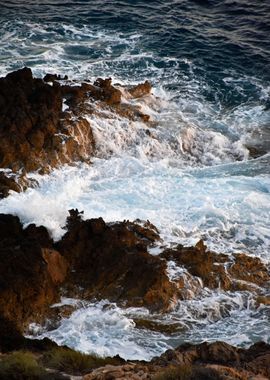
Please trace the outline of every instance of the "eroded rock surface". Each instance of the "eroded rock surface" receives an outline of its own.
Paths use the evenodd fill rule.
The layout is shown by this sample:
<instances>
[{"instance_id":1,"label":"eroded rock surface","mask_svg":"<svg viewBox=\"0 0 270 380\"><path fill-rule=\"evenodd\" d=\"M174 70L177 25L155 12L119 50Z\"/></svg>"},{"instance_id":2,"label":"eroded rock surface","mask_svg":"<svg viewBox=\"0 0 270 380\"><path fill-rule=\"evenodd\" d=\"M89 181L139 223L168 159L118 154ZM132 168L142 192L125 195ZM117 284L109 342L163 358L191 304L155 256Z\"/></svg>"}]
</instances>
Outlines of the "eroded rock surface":
<instances>
[{"instance_id":1,"label":"eroded rock surface","mask_svg":"<svg viewBox=\"0 0 270 380\"><path fill-rule=\"evenodd\" d=\"M53 242L46 228L30 225L24 229L17 216L0 214L0 350L4 352L16 349L27 349L42 352L55 346L50 340L38 341L29 341L20 334L30 321L40 322L47 315L49 306L58 300L63 290L67 296L77 295L84 299L103 298L128 306L144 306L153 311L165 312L172 307L174 301L183 299L185 295L181 280L170 280L167 271L168 262L174 260L178 265L182 265L192 278L200 277L207 286L215 288L221 284L226 289L235 290L234 281L242 281L254 284L259 289L268 284L269 274L266 267L260 260L241 254L233 256L223 255L208 251L202 241L194 247L179 246L174 249L167 249L159 256L152 256L147 250L160 240L157 229L149 222L141 222L133 223L128 221L106 224L102 218L85 220L77 210L71 210L66 224L67 232L57 244ZM123 365L100 368L87 375L84 379L154 379L157 374L168 368L180 366L199 366L194 373L202 373L210 370L222 379L262 379L270 376L270 346L264 343L255 344L248 350L233 347L225 343L216 342L197 345L185 344L174 350L169 350L158 358L154 358L150 363L127 363ZM138 327L159 330L159 326L148 321L137 320ZM174 333L181 330L181 326L173 326ZM165 333L171 331L163 326Z\"/></svg>"},{"instance_id":2,"label":"eroded rock surface","mask_svg":"<svg viewBox=\"0 0 270 380\"><path fill-rule=\"evenodd\" d=\"M24 231L18 218L14 216L0 214L0 315L12 322L21 330L31 321L39 321L45 313L48 307L59 298L58 285L62 278L59 272L57 277L57 267L47 264L45 257L50 261L49 254L44 255L41 248L41 244L50 248L52 242L46 229L29 226ZM64 264L60 265L64 260L60 254L55 252L54 256L61 270Z\"/></svg>"},{"instance_id":3,"label":"eroded rock surface","mask_svg":"<svg viewBox=\"0 0 270 380\"><path fill-rule=\"evenodd\" d=\"M114 114L132 120L141 120L148 123L149 116L141 112L139 107L122 101L122 93L128 94L129 98L138 98L150 93L151 87L149 82L132 87L127 90L120 86L116 87L112 83L110 78L105 79L99 78L92 84L88 81L80 83L68 80L67 76L62 77L55 74L48 74L43 78L34 78L29 67L8 74L5 78L0 78L0 168L10 169L13 173L13 177L0 172L0 197L7 196L10 189L17 191L23 190L32 183L23 180L26 173L37 171L42 174L63 164L79 161L88 162L95 151L95 141L92 129L86 115L96 114L101 115L103 111L111 110Z\"/></svg>"},{"instance_id":4,"label":"eroded rock surface","mask_svg":"<svg viewBox=\"0 0 270 380\"><path fill-rule=\"evenodd\" d=\"M209 288L214 289L220 287L225 290L259 290L255 287L269 287L270 279L269 269L265 266L259 258L249 256L243 253L230 255L220 254L207 250L207 248L201 240L195 247L186 247L179 245L174 249L167 249L160 255L167 260L172 260L181 266L184 266L189 272L193 276L199 277L203 281L203 285Z\"/></svg>"},{"instance_id":5,"label":"eroded rock surface","mask_svg":"<svg viewBox=\"0 0 270 380\"><path fill-rule=\"evenodd\" d=\"M82 221L79 217L75 216L69 220L69 230L56 247L71 264L73 269L67 281L74 292L74 285L81 288L79 292L84 298L107 299L135 306L146 306L152 310L168 310L172 305L172 300L176 295L178 290L174 283L170 282L166 272L167 266L165 261L148 253L147 248L154 240L160 238L155 230L129 222L106 224L102 218Z\"/></svg>"}]
</instances>

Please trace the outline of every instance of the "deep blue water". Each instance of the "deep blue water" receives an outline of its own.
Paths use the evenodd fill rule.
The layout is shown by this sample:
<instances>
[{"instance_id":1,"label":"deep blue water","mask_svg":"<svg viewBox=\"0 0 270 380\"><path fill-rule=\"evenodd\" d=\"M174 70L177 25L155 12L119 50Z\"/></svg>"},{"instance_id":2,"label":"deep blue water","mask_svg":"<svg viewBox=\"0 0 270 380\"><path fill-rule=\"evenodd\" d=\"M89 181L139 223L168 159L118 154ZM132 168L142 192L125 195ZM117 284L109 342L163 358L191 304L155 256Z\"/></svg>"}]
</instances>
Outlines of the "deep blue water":
<instances>
[{"instance_id":1,"label":"deep blue water","mask_svg":"<svg viewBox=\"0 0 270 380\"><path fill-rule=\"evenodd\" d=\"M141 1L137 0L111 1L99 0L93 1L0 1L0 39L7 28L5 21L10 21L8 28L13 33L17 21L42 24L47 30L46 36L36 34L30 35L25 31L25 36L35 43L50 41L50 36L60 41L69 37L61 25L72 25L79 29L84 25L93 30L105 30L113 35L117 33L125 37L136 34L141 35L131 54L153 52L155 56L180 59L179 67L174 71L175 81L166 84L170 89L177 85L178 76L190 76L190 66L183 61L187 60L193 64L193 73L205 86L201 91L207 100L214 102L219 99L223 106L232 107L246 101L257 101L260 96L257 86L245 77L253 77L264 85L270 81L270 4L269 0L255 1L239 0L235 1L201 0ZM72 59L102 59L104 53L100 47L86 47L78 42L85 40L82 36L78 41L77 46L67 47L65 53ZM30 59L31 53L17 62L14 48L21 49L20 39L16 39L12 50L5 51L6 45L1 43L0 60L4 54L4 62L10 59L9 69L17 68L24 62L31 66L35 63ZM164 70L165 77L167 68L164 62L148 58L151 64ZM225 77L232 77L235 81L242 80L242 87L240 92L236 84L224 83ZM126 47L124 42L111 51L117 58ZM21 25L19 35L23 34L24 25ZM269 99L267 98L263 100L268 108ZM12 44L12 39L8 39L8 45ZM148 62L140 62L141 67Z\"/></svg>"}]
</instances>

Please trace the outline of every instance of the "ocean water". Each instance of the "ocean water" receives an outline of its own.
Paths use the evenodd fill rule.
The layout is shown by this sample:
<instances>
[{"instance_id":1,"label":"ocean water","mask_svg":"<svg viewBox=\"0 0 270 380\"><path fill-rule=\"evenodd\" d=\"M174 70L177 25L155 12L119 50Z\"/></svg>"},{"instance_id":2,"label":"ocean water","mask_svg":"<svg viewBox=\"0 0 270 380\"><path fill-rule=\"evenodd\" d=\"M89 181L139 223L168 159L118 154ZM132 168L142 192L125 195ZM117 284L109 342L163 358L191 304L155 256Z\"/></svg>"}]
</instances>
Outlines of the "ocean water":
<instances>
[{"instance_id":1,"label":"ocean water","mask_svg":"<svg viewBox=\"0 0 270 380\"><path fill-rule=\"evenodd\" d=\"M35 173L31 174L40 185L21 194L14 193L0 202L0 212L10 212L20 216L26 225L32 222L45 225L56 240L61 237L68 209L74 207L85 211L85 217L103 217L106 221L148 219L158 227L165 244L177 243L194 244L202 237L211 249L224 253L243 252L260 257L269 265L270 258L270 4L268 0L258 2L242 0L195 0L147 1L143 0L101 1L26 1L15 0L7 2L0 1L0 76L24 66L30 66L37 77L48 72L66 74L75 80L111 77L117 84L128 85L150 80L153 86L153 95L137 102L155 123L151 139L145 132L145 126L137 121L132 123L108 113L105 118L87 115L92 126L97 144L97 151L91 165L66 166L42 177ZM223 340L239 345L248 345L258 340L270 341L269 329L270 315L269 307L256 307L253 294L246 292L233 294L204 289L194 299L180 303L170 315L151 315L144 309L122 310L105 302L85 304L53 331L36 330L41 334L86 352L96 352L103 355L119 354L127 358L148 359L184 341L193 342ZM160 333L136 329L133 321L137 316L183 325L181 332L168 336ZM177 275L177 269L169 267L170 276ZM249 150L256 151L256 158Z\"/></svg>"}]
</instances>

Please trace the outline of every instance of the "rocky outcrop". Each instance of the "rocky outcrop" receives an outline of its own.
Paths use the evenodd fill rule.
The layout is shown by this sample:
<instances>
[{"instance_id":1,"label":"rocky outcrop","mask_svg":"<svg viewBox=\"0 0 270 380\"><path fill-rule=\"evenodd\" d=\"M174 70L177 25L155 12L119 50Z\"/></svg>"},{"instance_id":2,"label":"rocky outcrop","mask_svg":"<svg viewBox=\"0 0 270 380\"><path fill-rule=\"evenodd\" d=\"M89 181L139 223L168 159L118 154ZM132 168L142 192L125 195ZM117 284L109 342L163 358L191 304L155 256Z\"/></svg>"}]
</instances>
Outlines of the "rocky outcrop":
<instances>
[{"instance_id":1,"label":"rocky outcrop","mask_svg":"<svg viewBox=\"0 0 270 380\"><path fill-rule=\"evenodd\" d=\"M14 172L21 170L25 172L29 172L37 170L43 172L62 164L79 160L85 160L93 152L94 144L92 133L89 123L86 125L86 120L74 119L68 123L72 115L62 112L63 102L63 92L60 85L55 82L51 85L38 78L33 78L30 68L25 68L9 74L4 78L0 78L0 136L1 140L0 153L0 167L10 169ZM86 153L80 143L81 132L84 134L84 138L88 140L88 150ZM83 131L79 130L82 126Z\"/></svg>"},{"instance_id":2,"label":"rocky outcrop","mask_svg":"<svg viewBox=\"0 0 270 380\"><path fill-rule=\"evenodd\" d=\"M41 353L56 346L47 339L40 341L33 341L25 338L20 334L30 321L41 322L48 313L49 306L58 300L62 291L69 296L78 295L81 299L105 298L127 306L144 306L153 311L168 311L175 301L186 297L181 279L170 280L167 273L168 262L174 260L178 265L182 265L190 276L200 277L207 286L215 288L221 284L226 289L235 289L234 281L254 284L259 289L266 285L270 275L261 261L242 254L229 256L208 251L202 241L194 247L179 246L174 249L167 249L159 256L152 256L147 250L160 240L157 229L149 222L138 221L134 223L128 221L106 224L102 218L85 220L77 210L71 210L66 226L67 232L57 244L53 242L46 228L30 225L24 229L16 216L0 214L0 350L4 352L16 349L26 349ZM225 343L216 342L197 345L185 344L174 350L169 350L158 358L154 358L150 363L129 363L104 367L92 371L84 379L155 379L156 375L170 368L186 367L191 369L190 380L210 373L221 379L256 379L269 377L270 346L264 343L255 344L248 350L233 347ZM139 320L135 323L140 327L160 331L158 324L150 321ZM181 325L170 326L162 325L163 333L177 332L181 330Z\"/></svg>"},{"instance_id":3,"label":"rocky outcrop","mask_svg":"<svg viewBox=\"0 0 270 380\"><path fill-rule=\"evenodd\" d=\"M59 253L48 249L52 244L51 240L46 229L41 227L29 226L24 231L18 218L14 216L0 214L0 314L4 318L16 324L17 327L22 330L29 322L42 320L47 309L53 302L57 301L59 296L58 289L58 284L63 280L66 267L65 261ZM48 247L45 251L41 249L41 245Z\"/></svg>"},{"instance_id":4,"label":"rocky outcrop","mask_svg":"<svg viewBox=\"0 0 270 380\"><path fill-rule=\"evenodd\" d=\"M174 249L167 249L160 255L167 260L172 260L180 266L184 266L192 276L199 277L203 282L203 286L213 289L220 287L225 290L252 290L259 291L258 287L269 287L270 283L270 275L269 270L262 262L259 258L249 256L245 254L235 254L231 255L219 254L208 250L201 240L195 247L186 247L179 245Z\"/></svg>"},{"instance_id":5,"label":"rocky outcrop","mask_svg":"<svg viewBox=\"0 0 270 380\"><path fill-rule=\"evenodd\" d=\"M67 295L89 300L96 299L106 299L124 306L143 306L152 311L164 312L172 309L177 301L191 298L200 292L203 285L213 289L221 287L226 290L252 290L258 294L257 301L266 297L263 292L269 284L270 277L268 269L259 259L242 254L229 256L208 251L201 241L194 247L184 247L180 245L173 249L166 249L159 256L154 256L149 253L149 248L156 244L160 239L157 229L149 222L132 222L126 221L106 224L102 218L85 220L77 210L71 210L66 225L67 232L57 244L52 241L46 228L29 225L25 230L17 217L9 215L0 215L0 265L1 283L0 292L0 314L23 327L31 320L41 320L49 305L59 298L59 284ZM148 326L152 330L180 331L181 325L170 326L154 324L147 320L137 320L138 327ZM168 272L168 266L172 262L184 269L177 278L170 279Z\"/></svg>"},{"instance_id":6,"label":"rocky outcrop","mask_svg":"<svg viewBox=\"0 0 270 380\"><path fill-rule=\"evenodd\" d=\"M168 310L172 305L172 300L176 297L178 290L174 283L170 282L166 272L167 266L165 261L148 253L147 248L155 240L159 238L155 229L129 222L106 224L102 218L83 221L78 215L74 215L68 219L68 231L56 247L71 264L72 268L67 281L70 291L76 292L76 287L80 288L79 293L81 297L89 299L95 298L100 299L104 298L134 306L145 306L152 310Z\"/></svg>"},{"instance_id":7,"label":"rocky outcrop","mask_svg":"<svg viewBox=\"0 0 270 380\"><path fill-rule=\"evenodd\" d=\"M32 183L25 179L26 173L37 171L42 174L62 164L79 161L88 162L95 151L95 142L92 129L86 115L96 114L101 115L104 110L111 110L114 114L133 120L141 120L145 122L149 121L149 116L141 112L139 107L122 101L122 95L127 93L129 98L138 98L150 93L151 87L149 82L129 88L127 92L122 86L113 86L110 78L106 79L98 78L92 85L88 80L81 83L68 80L67 76L62 77L55 74L48 74L43 78L34 78L29 67L8 74L5 78L0 78L0 168L10 169L12 173L8 176L0 172L0 197L7 196L10 189L16 191L23 190Z\"/></svg>"},{"instance_id":8,"label":"rocky outcrop","mask_svg":"<svg viewBox=\"0 0 270 380\"><path fill-rule=\"evenodd\" d=\"M204 343L197 345L186 344L181 346L174 350L168 350L158 358L154 358L151 362L151 364L161 367L176 366L181 366L204 365L211 366L223 374L230 369L234 369L239 372L233 376L231 371L232 379L237 379L239 375L241 379L253 378L252 376L259 374L267 378L270 377L269 354L270 356L270 345L261 342L253 345L248 349L237 348L223 342L215 342L213 343Z\"/></svg>"},{"instance_id":9,"label":"rocky outcrop","mask_svg":"<svg viewBox=\"0 0 270 380\"><path fill-rule=\"evenodd\" d=\"M270 346L262 343L254 345L247 350L237 348L221 342L216 342L211 344L205 343L198 345L183 345L174 350L168 350L158 358L154 358L150 363L131 363L120 365L108 365L94 370L90 373L84 376L83 380L99 380L116 379L128 380L130 379L139 380L154 379L152 380L169 379L198 380L206 379L211 380L267 380L270 375L269 357L270 351ZM252 354L254 357L254 361L249 359ZM260 367L255 363L261 363Z\"/></svg>"}]
</instances>

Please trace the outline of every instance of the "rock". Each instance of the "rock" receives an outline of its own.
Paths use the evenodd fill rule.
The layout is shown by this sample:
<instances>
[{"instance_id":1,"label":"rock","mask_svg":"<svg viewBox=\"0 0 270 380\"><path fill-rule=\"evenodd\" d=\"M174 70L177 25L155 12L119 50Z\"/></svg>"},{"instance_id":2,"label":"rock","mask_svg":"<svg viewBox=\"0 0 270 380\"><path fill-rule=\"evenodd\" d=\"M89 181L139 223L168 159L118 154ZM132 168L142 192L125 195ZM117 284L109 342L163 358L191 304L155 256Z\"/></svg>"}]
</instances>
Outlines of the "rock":
<instances>
[{"instance_id":1,"label":"rock","mask_svg":"<svg viewBox=\"0 0 270 380\"><path fill-rule=\"evenodd\" d=\"M111 105L120 104L121 100L121 91L114 87L111 83L111 78L104 79L100 78L99 78L94 82L94 86L98 87L99 89L100 90L93 94L96 98L104 101L109 105Z\"/></svg>"},{"instance_id":2,"label":"rock","mask_svg":"<svg viewBox=\"0 0 270 380\"><path fill-rule=\"evenodd\" d=\"M136 328L149 330L167 334L174 334L182 332L186 329L186 327L180 323L160 323L162 322L147 319L133 318L133 320L136 326Z\"/></svg>"},{"instance_id":3,"label":"rock","mask_svg":"<svg viewBox=\"0 0 270 380\"><path fill-rule=\"evenodd\" d=\"M39 237L43 236L43 242L50 241L47 237L42 228L38 228L36 232L32 237L30 232L34 230L33 226L25 230L23 230L18 218L14 216L0 214L0 314L4 318L14 323L21 331L31 321L37 321L42 320L47 309L52 303L57 301L59 297L57 285L59 282L63 281L65 272L65 261L59 253L45 249L43 251L39 241Z\"/></svg>"},{"instance_id":4,"label":"rock","mask_svg":"<svg viewBox=\"0 0 270 380\"><path fill-rule=\"evenodd\" d=\"M1 145L0 150L0 167L11 169L15 172L22 169L28 172L36 170L45 171L65 163L86 159L93 152L94 144L91 127L85 119L78 119L74 118L67 124L68 115L62 114L63 92L60 84L54 81L62 78L55 75L48 75L43 79L53 82L53 87L41 79L33 78L31 69L25 68L9 74L4 78L0 78L0 128ZM7 188L12 188L12 184L8 184ZM6 189L1 190L6 195ZM0 179L1 184L4 179ZM17 186L16 191L20 190Z\"/></svg>"},{"instance_id":5,"label":"rock","mask_svg":"<svg viewBox=\"0 0 270 380\"><path fill-rule=\"evenodd\" d=\"M200 359L200 361L210 363L216 363L223 364L234 363L234 365L238 365L240 361L239 355L236 349L228 344L224 342L215 342L210 344L208 343L203 343L197 346L196 349Z\"/></svg>"},{"instance_id":6,"label":"rock","mask_svg":"<svg viewBox=\"0 0 270 380\"><path fill-rule=\"evenodd\" d=\"M145 227L127 221L121 223L107 224L100 218L83 221L76 215L68 219L69 229L60 242L56 245L56 249L71 263L72 270L68 278L69 288L74 290L74 285L81 288L80 295L89 299L95 298L115 301L134 306L145 306L153 310L168 310L172 305L172 299L177 299L178 290L175 284L170 282L166 272L167 266L165 261L148 253L146 248L159 236L152 229L150 234Z\"/></svg>"},{"instance_id":7,"label":"rock","mask_svg":"<svg viewBox=\"0 0 270 380\"><path fill-rule=\"evenodd\" d=\"M16 192L20 192L21 189L19 185L14 177L9 175L9 176L3 172L0 172L0 199L8 196L9 194L9 190L12 190Z\"/></svg>"},{"instance_id":8,"label":"rock","mask_svg":"<svg viewBox=\"0 0 270 380\"><path fill-rule=\"evenodd\" d=\"M231 289L232 283L231 279L227 274L223 264L227 261L228 257L226 255L218 254L206 250L206 247L201 244L194 247L185 247L179 244L176 249L169 249L165 251L160 255L168 260L174 260L178 265L186 267L191 275L199 277L202 279L204 286L211 288L218 288L219 286L226 290Z\"/></svg>"},{"instance_id":9,"label":"rock","mask_svg":"<svg viewBox=\"0 0 270 380\"><path fill-rule=\"evenodd\" d=\"M62 80L68 80L68 76L66 75L63 77L59 76L61 75L53 74L49 74L49 73L45 75L43 79L46 82L53 82L59 80L57 81Z\"/></svg>"},{"instance_id":10,"label":"rock","mask_svg":"<svg viewBox=\"0 0 270 380\"><path fill-rule=\"evenodd\" d=\"M8 74L5 78L0 78L0 168L6 168L18 174L22 169L24 174L38 170L40 174L48 173L52 169L63 164L79 161L88 162L95 151L95 142L91 126L85 115L94 114L98 117L104 117L101 112L110 110L118 117L124 117L130 120L139 120L148 124L150 117L142 112L139 106L122 102L122 92L124 88L112 86L111 78L104 79L99 78L92 84L87 81L80 83L69 81L67 77L54 74L46 74L43 80L39 78L34 78L29 68L24 68ZM12 178L0 173L0 198L8 195L10 189L20 191L33 184L17 175ZM139 97L147 95L151 89L150 82L143 83L129 89L129 95L133 97ZM62 111L63 102L68 106L68 110Z\"/></svg>"},{"instance_id":11,"label":"rock","mask_svg":"<svg viewBox=\"0 0 270 380\"><path fill-rule=\"evenodd\" d=\"M196 276L202 279L204 286L214 289L220 287L225 290L249 290L254 291L258 290L257 287L265 287L270 280L270 276L268 268L263 263L260 259L243 254L236 254L232 255L218 254L208 250L201 240L195 247L186 247L179 245L174 249L166 249L160 256L166 259L175 261L178 265L183 266L187 269L192 276Z\"/></svg>"},{"instance_id":12,"label":"rock","mask_svg":"<svg viewBox=\"0 0 270 380\"><path fill-rule=\"evenodd\" d=\"M142 380L149 379L147 367L133 364L125 364L127 365L115 366L111 365L107 365L104 367L99 368L84 376L82 380L115 380L119 379L124 380Z\"/></svg>"},{"instance_id":13,"label":"rock","mask_svg":"<svg viewBox=\"0 0 270 380\"><path fill-rule=\"evenodd\" d=\"M41 250L42 252L42 256L47 264L47 268L48 272L49 273L54 284L59 284L63 283L65 279L67 274L68 264L64 257L60 255L60 253L54 250L46 248L42 248Z\"/></svg>"},{"instance_id":14,"label":"rock","mask_svg":"<svg viewBox=\"0 0 270 380\"><path fill-rule=\"evenodd\" d=\"M268 306L270 306L270 295L265 296L261 295L256 298L256 301L259 307L260 303L261 304Z\"/></svg>"},{"instance_id":15,"label":"rock","mask_svg":"<svg viewBox=\"0 0 270 380\"><path fill-rule=\"evenodd\" d=\"M142 97L151 93L152 87L149 81L148 81L143 82L145 83L139 84L128 89L128 91L133 98L138 98Z\"/></svg>"},{"instance_id":16,"label":"rock","mask_svg":"<svg viewBox=\"0 0 270 380\"><path fill-rule=\"evenodd\" d=\"M268 269L266 267L259 258L245 255L246 254L234 254L233 256L234 258L233 263L228 270L229 274L234 278L248 282L253 283L259 286L264 286L270 281L270 277Z\"/></svg>"},{"instance_id":17,"label":"rock","mask_svg":"<svg viewBox=\"0 0 270 380\"><path fill-rule=\"evenodd\" d=\"M263 342L258 342L253 345L247 350L239 350L240 357L241 361L243 367L252 372L256 374L259 374L270 378L270 345Z\"/></svg>"}]
</instances>

